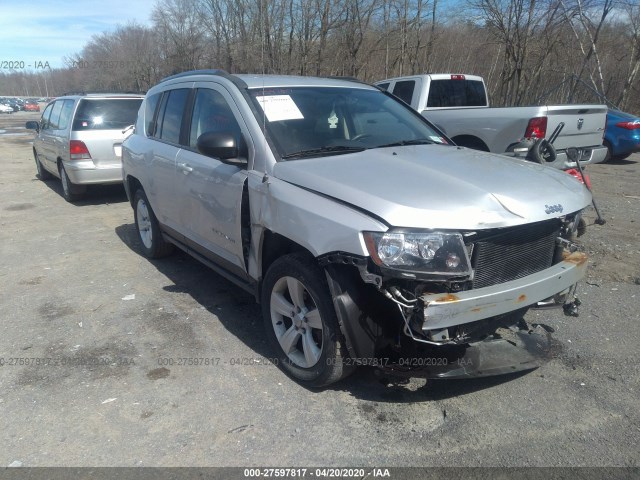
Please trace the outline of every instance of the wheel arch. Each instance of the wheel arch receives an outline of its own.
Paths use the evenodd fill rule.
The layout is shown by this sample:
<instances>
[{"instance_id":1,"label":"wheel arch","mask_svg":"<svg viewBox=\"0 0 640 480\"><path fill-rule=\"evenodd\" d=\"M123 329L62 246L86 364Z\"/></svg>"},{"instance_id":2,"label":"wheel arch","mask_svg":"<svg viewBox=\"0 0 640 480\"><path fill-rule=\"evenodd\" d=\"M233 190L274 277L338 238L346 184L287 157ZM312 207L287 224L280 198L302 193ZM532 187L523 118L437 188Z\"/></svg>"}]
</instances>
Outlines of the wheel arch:
<instances>
[{"instance_id":1,"label":"wheel arch","mask_svg":"<svg viewBox=\"0 0 640 480\"><path fill-rule=\"evenodd\" d=\"M489 152L490 150L486 143L481 139L473 135L459 135L452 138L452 139L456 145L465 147L477 150Z\"/></svg>"},{"instance_id":2,"label":"wheel arch","mask_svg":"<svg viewBox=\"0 0 640 480\"><path fill-rule=\"evenodd\" d=\"M317 261L313 254L303 246L292 240L282 235L269 230L265 230L262 237L260 252L260 266L261 270L260 275L262 279L274 261L283 256L292 253L302 253Z\"/></svg>"},{"instance_id":3,"label":"wheel arch","mask_svg":"<svg viewBox=\"0 0 640 480\"><path fill-rule=\"evenodd\" d=\"M144 189L140 181L135 177L131 175L127 175L127 176L123 183L130 203L133 208L135 206L133 205L135 193L138 189L142 189L144 192Z\"/></svg>"}]
</instances>

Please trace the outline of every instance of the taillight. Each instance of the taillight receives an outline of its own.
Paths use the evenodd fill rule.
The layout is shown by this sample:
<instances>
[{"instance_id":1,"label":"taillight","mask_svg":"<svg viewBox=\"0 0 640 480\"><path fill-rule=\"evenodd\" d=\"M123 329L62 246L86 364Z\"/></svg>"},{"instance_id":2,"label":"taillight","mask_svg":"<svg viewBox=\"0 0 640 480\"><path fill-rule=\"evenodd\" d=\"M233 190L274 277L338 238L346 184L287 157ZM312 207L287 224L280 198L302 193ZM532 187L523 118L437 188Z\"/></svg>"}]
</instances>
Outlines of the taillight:
<instances>
[{"instance_id":1,"label":"taillight","mask_svg":"<svg viewBox=\"0 0 640 480\"><path fill-rule=\"evenodd\" d=\"M568 174L574 177L582 183L585 184L585 180L588 188L590 189L591 187L590 177L585 173L584 176L584 181L582 177L582 176L578 170L574 168L573 169L569 169L565 171Z\"/></svg>"},{"instance_id":2,"label":"taillight","mask_svg":"<svg viewBox=\"0 0 640 480\"><path fill-rule=\"evenodd\" d=\"M534 138L534 137L538 139L545 138L546 134L547 126L547 117L536 117L530 119L527 126L524 136L524 138Z\"/></svg>"},{"instance_id":3,"label":"taillight","mask_svg":"<svg viewBox=\"0 0 640 480\"><path fill-rule=\"evenodd\" d=\"M90 159L92 158L86 145L81 141L75 140L71 140L69 145L70 151L70 159L73 160Z\"/></svg>"},{"instance_id":4,"label":"taillight","mask_svg":"<svg viewBox=\"0 0 640 480\"><path fill-rule=\"evenodd\" d=\"M629 130L633 130L640 129L640 120L636 120L634 121L620 122L615 125L618 127L623 128Z\"/></svg>"},{"instance_id":5,"label":"taillight","mask_svg":"<svg viewBox=\"0 0 640 480\"><path fill-rule=\"evenodd\" d=\"M456 74L452 74L451 76L451 80L465 80L465 76L464 75Z\"/></svg>"}]
</instances>

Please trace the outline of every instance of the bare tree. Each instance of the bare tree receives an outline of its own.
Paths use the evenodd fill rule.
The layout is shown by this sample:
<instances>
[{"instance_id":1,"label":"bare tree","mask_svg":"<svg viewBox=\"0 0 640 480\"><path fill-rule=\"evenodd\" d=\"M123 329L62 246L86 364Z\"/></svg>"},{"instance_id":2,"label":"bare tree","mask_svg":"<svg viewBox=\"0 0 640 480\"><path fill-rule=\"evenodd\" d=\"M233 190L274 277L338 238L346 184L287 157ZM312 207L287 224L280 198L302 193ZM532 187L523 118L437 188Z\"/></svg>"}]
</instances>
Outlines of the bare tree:
<instances>
[{"instance_id":1,"label":"bare tree","mask_svg":"<svg viewBox=\"0 0 640 480\"><path fill-rule=\"evenodd\" d=\"M572 4L564 0L560 0L568 26L570 27L578 43L582 57L582 63L574 81L567 101L572 102L574 93L586 70L594 88L604 95L606 91L602 66L597 46L603 26L614 5L614 0L573 0ZM591 63L596 64L590 69Z\"/></svg>"},{"instance_id":2,"label":"bare tree","mask_svg":"<svg viewBox=\"0 0 640 480\"><path fill-rule=\"evenodd\" d=\"M170 70L175 72L199 68L203 53L203 44L205 29L199 14L198 4L190 0L160 0L156 5L151 16L158 34L159 43L163 51L163 56L168 65Z\"/></svg>"},{"instance_id":3,"label":"bare tree","mask_svg":"<svg viewBox=\"0 0 640 480\"><path fill-rule=\"evenodd\" d=\"M530 85L527 70L527 62L529 58L531 45L536 37L541 34L549 34L557 23L557 15L558 5L552 0L471 0L470 4L480 14L480 18L486 22L487 27L504 49L503 63L500 78L500 95L502 103L506 105L516 105L522 102L526 90Z\"/></svg>"},{"instance_id":4,"label":"bare tree","mask_svg":"<svg viewBox=\"0 0 640 480\"><path fill-rule=\"evenodd\" d=\"M636 100L640 95L639 81L640 75L640 4L633 0L630 0L622 5L624 11L627 17L628 33L630 37L628 44L630 48L629 55L625 77L622 89L620 93L618 103L622 109L626 109L630 107L632 93L635 93ZM635 108L640 110L640 106L637 101Z\"/></svg>"}]
</instances>

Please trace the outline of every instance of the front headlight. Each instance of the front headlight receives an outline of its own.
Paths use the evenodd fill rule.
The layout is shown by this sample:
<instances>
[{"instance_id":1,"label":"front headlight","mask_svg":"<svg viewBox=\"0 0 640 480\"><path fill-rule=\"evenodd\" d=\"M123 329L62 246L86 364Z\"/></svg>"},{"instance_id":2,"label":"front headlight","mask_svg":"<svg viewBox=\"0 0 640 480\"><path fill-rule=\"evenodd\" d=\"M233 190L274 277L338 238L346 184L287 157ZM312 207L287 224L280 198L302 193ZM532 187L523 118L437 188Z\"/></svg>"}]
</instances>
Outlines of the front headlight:
<instances>
[{"instance_id":1,"label":"front headlight","mask_svg":"<svg viewBox=\"0 0 640 480\"><path fill-rule=\"evenodd\" d=\"M369 253L374 263L379 266L399 270L433 274L456 275L467 275L471 273L471 266L461 233L431 232L418 233L396 232L362 232Z\"/></svg>"}]
</instances>

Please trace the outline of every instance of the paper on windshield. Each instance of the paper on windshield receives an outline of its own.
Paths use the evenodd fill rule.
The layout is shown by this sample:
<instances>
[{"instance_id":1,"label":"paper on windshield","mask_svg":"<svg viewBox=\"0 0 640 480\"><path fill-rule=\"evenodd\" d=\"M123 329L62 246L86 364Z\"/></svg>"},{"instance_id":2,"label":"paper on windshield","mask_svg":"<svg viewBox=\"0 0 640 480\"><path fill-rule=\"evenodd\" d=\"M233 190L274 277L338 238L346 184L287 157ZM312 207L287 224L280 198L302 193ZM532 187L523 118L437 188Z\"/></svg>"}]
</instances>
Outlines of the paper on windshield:
<instances>
[{"instance_id":1,"label":"paper on windshield","mask_svg":"<svg viewBox=\"0 0 640 480\"><path fill-rule=\"evenodd\" d=\"M255 96L261 106L269 122L298 119L303 119L304 117L292 98L288 95L272 95L268 96Z\"/></svg>"}]
</instances>

